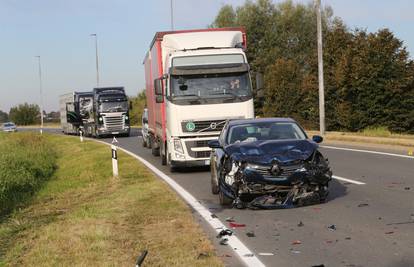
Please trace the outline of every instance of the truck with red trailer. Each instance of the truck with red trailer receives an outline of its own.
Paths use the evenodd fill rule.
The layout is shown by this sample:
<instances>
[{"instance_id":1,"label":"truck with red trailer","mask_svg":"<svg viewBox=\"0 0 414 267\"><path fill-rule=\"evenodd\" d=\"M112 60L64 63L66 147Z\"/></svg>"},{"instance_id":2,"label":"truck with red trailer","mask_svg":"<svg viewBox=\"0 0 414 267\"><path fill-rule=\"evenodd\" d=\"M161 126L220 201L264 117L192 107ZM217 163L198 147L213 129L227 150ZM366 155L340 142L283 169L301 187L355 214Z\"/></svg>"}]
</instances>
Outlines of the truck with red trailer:
<instances>
[{"instance_id":1,"label":"truck with red trailer","mask_svg":"<svg viewBox=\"0 0 414 267\"><path fill-rule=\"evenodd\" d=\"M172 167L201 166L210 164L210 149L207 141L217 139L226 121L230 119L254 118L254 110L250 72L245 52L246 48L246 34L244 28L236 28L222 28L158 32L155 34L144 60L148 117L149 146L154 156L161 156L162 165L168 164Z\"/></svg>"}]
</instances>

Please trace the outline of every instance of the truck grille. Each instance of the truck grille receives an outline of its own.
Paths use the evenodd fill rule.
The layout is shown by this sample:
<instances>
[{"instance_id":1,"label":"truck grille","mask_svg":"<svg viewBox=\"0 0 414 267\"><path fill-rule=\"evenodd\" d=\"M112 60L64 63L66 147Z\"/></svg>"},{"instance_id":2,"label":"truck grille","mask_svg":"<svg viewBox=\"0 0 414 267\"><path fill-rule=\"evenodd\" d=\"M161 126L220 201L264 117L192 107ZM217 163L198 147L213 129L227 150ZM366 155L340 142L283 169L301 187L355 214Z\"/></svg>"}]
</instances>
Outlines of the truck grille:
<instances>
[{"instance_id":1,"label":"truck grille","mask_svg":"<svg viewBox=\"0 0 414 267\"><path fill-rule=\"evenodd\" d=\"M122 115L120 116L104 116L103 119L104 124L105 128L109 131L118 131L123 130L125 125L124 120L124 116Z\"/></svg>"},{"instance_id":2,"label":"truck grille","mask_svg":"<svg viewBox=\"0 0 414 267\"><path fill-rule=\"evenodd\" d=\"M221 131L223 128L226 121L227 120L208 120L206 121L185 121L181 122L182 127L182 131L185 132L214 132Z\"/></svg>"},{"instance_id":3,"label":"truck grille","mask_svg":"<svg viewBox=\"0 0 414 267\"><path fill-rule=\"evenodd\" d=\"M209 158L210 156L210 151L211 151L208 147L208 141L211 141L209 140L191 140L189 141L185 141L185 145L188 153L191 157L200 159L201 158ZM206 151L193 151L192 148L204 148L209 149Z\"/></svg>"}]
</instances>

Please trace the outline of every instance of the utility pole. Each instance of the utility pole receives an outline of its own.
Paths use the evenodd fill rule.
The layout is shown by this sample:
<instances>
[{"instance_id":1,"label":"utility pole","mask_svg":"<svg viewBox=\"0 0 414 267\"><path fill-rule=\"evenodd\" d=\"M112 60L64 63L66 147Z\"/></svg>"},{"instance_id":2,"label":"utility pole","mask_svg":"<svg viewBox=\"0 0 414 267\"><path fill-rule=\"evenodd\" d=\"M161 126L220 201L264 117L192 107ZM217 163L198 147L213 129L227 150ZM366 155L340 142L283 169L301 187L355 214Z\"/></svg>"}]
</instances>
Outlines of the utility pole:
<instances>
[{"instance_id":1,"label":"utility pole","mask_svg":"<svg viewBox=\"0 0 414 267\"><path fill-rule=\"evenodd\" d=\"M95 51L96 53L95 52L96 60L96 74L97 86L99 89L99 69L98 52L98 47L97 34L90 34L90 36L96 37L94 38L95 40Z\"/></svg>"},{"instance_id":2,"label":"utility pole","mask_svg":"<svg viewBox=\"0 0 414 267\"><path fill-rule=\"evenodd\" d=\"M41 63L40 56L36 56L34 57L38 58L38 70L39 80L40 98L40 112L41 120L40 133L42 136L43 130L43 104L42 87L42 78L41 67Z\"/></svg>"},{"instance_id":3,"label":"utility pole","mask_svg":"<svg viewBox=\"0 0 414 267\"><path fill-rule=\"evenodd\" d=\"M319 91L319 111L320 129L320 133L323 137L325 134L325 108L324 91L324 87L323 64L322 35L321 14L321 7L320 0L315 0L316 4L317 20L317 43L318 49L317 47L318 53L318 69Z\"/></svg>"},{"instance_id":4,"label":"utility pole","mask_svg":"<svg viewBox=\"0 0 414 267\"><path fill-rule=\"evenodd\" d=\"M170 11L171 27L171 31L174 31L174 27L173 14L173 0L170 0Z\"/></svg>"}]
</instances>

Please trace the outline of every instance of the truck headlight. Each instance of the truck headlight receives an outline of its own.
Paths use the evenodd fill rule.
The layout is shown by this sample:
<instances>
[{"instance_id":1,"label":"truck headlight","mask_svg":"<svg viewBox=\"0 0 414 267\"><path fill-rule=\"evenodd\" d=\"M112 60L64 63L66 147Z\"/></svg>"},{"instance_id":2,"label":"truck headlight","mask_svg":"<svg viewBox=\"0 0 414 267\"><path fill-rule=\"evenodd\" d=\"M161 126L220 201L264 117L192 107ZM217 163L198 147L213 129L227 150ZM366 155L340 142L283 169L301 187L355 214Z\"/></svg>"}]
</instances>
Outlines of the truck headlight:
<instances>
[{"instance_id":1,"label":"truck headlight","mask_svg":"<svg viewBox=\"0 0 414 267\"><path fill-rule=\"evenodd\" d=\"M174 139L174 150L183 154L184 154L182 144L181 146L181 141L178 139Z\"/></svg>"},{"instance_id":2,"label":"truck headlight","mask_svg":"<svg viewBox=\"0 0 414 267\"><path fill-rule=\"evenodd\" d=\"M125 119L125 120L129 120L129 118L126 114Z\"/></svg>"},{"instance_id":3,"label":"truck headlight","mask_svg":"<svg viewBox=\"0 0 414 267\"><path fill-rule=\"evenodd\" d=\"M97 119L101 122L103 122L103 118L101 117L100 117Z\"/></svg>"}]
</instances>

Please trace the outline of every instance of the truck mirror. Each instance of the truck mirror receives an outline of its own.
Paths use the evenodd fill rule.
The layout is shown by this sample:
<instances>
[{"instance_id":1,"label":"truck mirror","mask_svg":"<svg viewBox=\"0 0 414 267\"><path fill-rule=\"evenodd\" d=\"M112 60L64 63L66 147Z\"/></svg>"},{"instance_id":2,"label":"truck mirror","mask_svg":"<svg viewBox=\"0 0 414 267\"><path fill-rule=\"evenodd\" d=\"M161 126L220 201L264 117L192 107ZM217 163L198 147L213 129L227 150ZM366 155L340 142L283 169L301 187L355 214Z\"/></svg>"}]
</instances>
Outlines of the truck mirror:
<instances>
[{"instance_id":1,"label":"truck mirror","mask_svg":"<svg viewBox=\"0 0 414 267\"><path fill-rule=\"evenodd\" d=\"M162 97L163 93L163 86L162 79L155 79L154 82L155 95L159 96L160 94Z\"/></svg>"}]
</instances>

